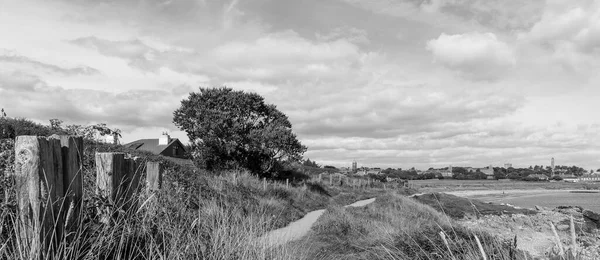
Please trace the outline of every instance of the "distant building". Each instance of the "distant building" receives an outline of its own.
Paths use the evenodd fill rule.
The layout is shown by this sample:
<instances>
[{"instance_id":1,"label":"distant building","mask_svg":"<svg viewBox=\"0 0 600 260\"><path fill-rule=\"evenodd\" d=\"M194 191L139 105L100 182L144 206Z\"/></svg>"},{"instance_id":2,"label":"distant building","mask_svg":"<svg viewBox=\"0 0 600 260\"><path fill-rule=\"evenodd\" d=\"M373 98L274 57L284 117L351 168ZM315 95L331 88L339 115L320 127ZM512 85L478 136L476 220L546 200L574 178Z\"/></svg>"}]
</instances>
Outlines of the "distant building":
<instances>
[{"instance_id":1,"label":"distant building","mask_svg":"<svg viewBox=\"0 0 600 260\"><path fill-rule=\"evenodd\" d=\"M531 178L536 178L540 180L544 180L544 181L549 179L549 177L543 174L531 174L526 177Z\"/></svg>"},{"instance_id":2,"label":"distant building","mask_svg":"<svg viewBox=\"0 0 600 260\"><path fill-rule=\"evenodd\" d=\"M186 151L185 147L178 138L171 138L167 133L163 133L158 139L144 139L138 140L124 145L132 149L150 152L154 154L177 158L181 158L185 156Z\"/></svg>"},{"instance_id":3,"label":"distant building","mask_svg":"<svg viewBox=\"0 0 600 260\"><path fill-rule=\"evenodd\" d=\"M563 181L568 182L578 182L579 180L579 179L577 176L573 175L564 175L562 176L563 180Z\"/></svg>"},{"instance_id":4,"label":"distant building","mask_svg":"<svg viewBox=\"0 0 600 260\"><path fill-rule=\"evenodd\" d=\"M381 169L376 167L377 168L374 168L368 169L366 174L373 174L377 175L381 174Z\"/></svg>"},{"instance_id":5,"label":"distant building","mask_svg":"<svg viewBox=\"0 0 600 260\"><path fill-rule=\"evenodd\" d=\"M494 171L492 165L489 166L481 168L465 167L466 170L470 172L474 172L479 171L482 173L486 174L488 176L492 176L494 175Z\"/></svg>"},{"instance_id":6,"label":"distant building","mask_svg":"<svg viewBox=\"0 0 600 260\"><path fill-rule=\"evenodd\" d=\"M353 161L352 164L351 172L354 173L356 173L358 169L357 166L357 162L355 161Z\"/></svg>"},{"instance_id":7,"label":"distant building","mask_svg":"<svg viewBox=\"0 0 600 260\"><path fill-rule=\"evenodd\" d=\"M505 169L512 168L513 167L512 163L505 163L504 166Z\"/></svg>"},{"instance_id":8,"label":"distant building","mask_svg":"<svg viewBox=\"0 0 600 260\"><path fill-rule=\"evenodd\" d=\"M450 166L446 168L435 169L431 169L426 171L420 172L417 174L433 174L439 177L448 178L452 178L453 176L452 170L452 166Z\"/></svg>"}]
</instances>

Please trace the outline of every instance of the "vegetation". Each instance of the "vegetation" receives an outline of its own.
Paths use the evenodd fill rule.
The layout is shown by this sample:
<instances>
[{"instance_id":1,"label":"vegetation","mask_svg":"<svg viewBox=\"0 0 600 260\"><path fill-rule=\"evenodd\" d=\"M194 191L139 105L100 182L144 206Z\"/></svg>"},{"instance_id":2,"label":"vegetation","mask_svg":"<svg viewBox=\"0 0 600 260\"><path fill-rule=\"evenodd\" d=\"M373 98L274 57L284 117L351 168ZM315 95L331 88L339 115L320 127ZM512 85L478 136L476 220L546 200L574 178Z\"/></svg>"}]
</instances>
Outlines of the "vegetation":
<instances>
[{"instance_id":1,"label":"vegetation","mask_svg":"<svg viewBox=\"0 0 600 260\"><path fill-rule=\"evenodd\" d=\"M542 174L548 176L549 178L553 177L552 170L550 166L545 167L536 165L525 168L515 168L511 167L507 168L499 168L501 167L494 168L494 174L497 179L503 179L505 178L517 180L524 180L527 176L535 174ZM566 175L581 176L585 174L586 170L580 167L576 166L565 166L559 165L555 166L554 173L560 173Z\"/></svg>"},{"instance_id":2,"label":"vegetation","mask_svg":"<svg viewBox=\"0 0 600 260\"><path fill-rule=\"evenodd\" d=\"M321 217L313 228L313 234L303 241L304 247L312 248L308 259L482 259L477 240L481 241L483 252L491 259L526 259L525 253L516 250L513 242L499 240L485 233L470 231L456 224L442 213L436 211L430 207L419 203L409 198L395 194L388 194L377 199L374 203L362 208L352 208L332 207Z\"/></svg>"},{"instance_id":3,"label":"vegetation","mask_svg":"<svg viewBox=\"0 0 600 260\"><path fill-rule=\"evenodd\" d=\"M412 168L408 170L404 170L401 168L396 169L388 168L384 170L382 170L382 174L383 178L396 178L408 180L413 180L432 179L437 178L439 177L434 174L418 174L418 172L413 168Z\"/></svg>"},{"instance_id":4,"label":"vegetation","mask_svg":"<svg viewBox=\"0 0 600 260\"><path fill-rule=\"evenodd\" d=\"M256 238L273 229L284 226L290 222L300 218L310 211L334 205L344 205L358 200L375 197L385 192L381 189L354 190L347 186L323 186L306 178L298 178L288 186L283 182L268 181L267 189L263 190L263 180L246 172L231 171L220 174L208 174L190 164L164 157L129 149L120 145L100 143L92 139L85 139L85 148L83 157L84 177L84 206L78 220L79 228L68 240L56 241L54 250L44 253L47 259L290 259L296 252L271 249L257 242ZM132 208L127 214L122 213L107 226L98 218L96 207L108 205L106 199L95 195L95 174L94 156L95 152L124 152L141 158L145 161L159 161L165 168L165 177L162 190L154 193L143 192L138 199L137 207ZM2 210L0 214L0 259L27 259L38 258L19 240L16 228L19 220L16 211L15 190L11 174L14 163L14 140L5 138L0 144L0 171L3 181L0 185L0 203ZM16 121L30 126L28 130L30 134L48 135L66 130L57 123L54 127L37 124L27 120ZM114 212L119 209L109 206Z\"/></svg>"},{"instance_id":5,"label":"vegetation","mask_svg":"<svg viewBox=\"0 0 600 260\"><path fill-rule=\"evenodd\" d=\"M174 123L182 130L186 132L192 144L194 161L198 167L209 170L230 169L242 168L264 176L276 175L285 162L298 162L306 149L298 140L292 130L292 126L287 117L273 105L265 103L263 97L255 93L248 93L241 91L235 91L229 88L200 88L199 92L190 94L188 98L181 102L181 107L174 112Z\"/></svg>"}]
</instances>

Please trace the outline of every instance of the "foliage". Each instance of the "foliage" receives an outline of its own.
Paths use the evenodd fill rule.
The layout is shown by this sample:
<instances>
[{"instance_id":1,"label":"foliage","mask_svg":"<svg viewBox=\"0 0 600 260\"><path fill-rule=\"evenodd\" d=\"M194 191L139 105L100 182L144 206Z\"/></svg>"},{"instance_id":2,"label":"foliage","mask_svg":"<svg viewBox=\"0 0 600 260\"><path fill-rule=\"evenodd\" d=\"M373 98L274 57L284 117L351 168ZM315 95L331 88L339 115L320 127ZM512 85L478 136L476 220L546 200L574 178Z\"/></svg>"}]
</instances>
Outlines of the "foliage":
<instances>
[{"instance_id":1,"label":"foliage","mask_svg":"<svg viewBox=\"0 0 600 260\"><path fill-rule=\"evenodd\" d=\"M310 158L307 158L306 160L302 162L302 165L310 167L320 168L320 165L317 164L316 161L311 161Z\"/></svg>"},{"instance_id":2,"label":"foliage","mask_svg":"<svg viewBox=\"0 0 600 260\"><path fill-rule=\"evenodd\" d=\"M230 172L219 175L198 174L199 170L192 165L175 162L169 158L127 148L120 145L101 143L86 139L83 162L84 186L84 210L77 238L72 243L62 242L61 256L55 256L48 259L289 259L298 254L285 252L277 248L269 249L256 242L257 238L272 229L281 227L304 216L307 212L324 208L331 204L348 204L356 200L374 197L385 192L381 189L358 191L349 187L325 186L310 181L306 176L287 186L285 182L268 182L268 189L263 191L263 180L244 172ZM125 217L119 217L109 225L101 224L97 216L96 206L108 203L95 195L95 171L94 156L95 152L124 152L142 160L142 166L147 161L160 161L165 171L162 190L154 193L141 193L137 207ZM16 208L2 208L0 215L0 259L35 259L27 249L19 246L15 232ZM5 182L0 187L0 194L7 188L14 188ZM8 203L0 200L0 208L15 202L13 197ZM296 174L287 177L301 177Z\"/></svg>"},{"instance_id":3,"label":"foliage","mask_svg":"<svg viewBox=\"0 0 600 260\"><path fill-rule=\"evenodd\" d=\"M87 126L74 124L65 126L63 126L63 121L58 119L49 119L50 125L43 125L24 118L16 118L4 117L0 119L0 139L5 138L14 138L21 135L40 136L49 136L54 134L61 135L75 135L82 136L84 139L97 141L108 135L111 136L121 137L121 130L109 128L106 124L102 123Z\"/></svg>"},{"instance_id":4,"label":"foliage","mask_svg":"<svg viewBox=\"0 0 600 260\"><path fill-rule=\"evenodd\" d=\"M434 179L439 177L434 174L430 173L422 174L418 174L418 172L413 168L412 168L408 170L404 170L400 168L396 169L389 168L382 170L381 175L385 178L389 177L390 178L396 178L408 180L413 180Z\"/></svg>"},{"instance_id":5,"label":"foliage","mask_svg":"<svg viewBox=\"0 0 600 260\"><path fill-rule=\"evenodd\" d=\"M478 237L487 256L491 259L527 259L524 252L517 250L514 243L498 239L487 233L467 229L457 224L442 213L436 211L430 207L419 203L409 198L393 194L388 194L377 198L374 203L360 208L349 208L333 207L321 216L313 228L313 235L303 241L308 247L312 248L310 258L315 259L452 259L482 259L481 255L474 237Z\"/></svg>"},{"instance_id":6,"label":"foliage","mask_svg":"<svg viewBox=\"0 0 600 260\"><path fill-rule=\"evenodd\" d=\"M199 92L191 93L188 98L181 101L181 107L174 112L174 122L181 130L186 131L192 144L194 161L199 167L210 170L245 168L256 174L273 175L283 162L299 161L306 148L298 140L292 130L292 126L287 117L273 105L266 104L261 96L255 93L248 93L223 87L224 88L200 88Z\"/></svg>"}]
</instances>

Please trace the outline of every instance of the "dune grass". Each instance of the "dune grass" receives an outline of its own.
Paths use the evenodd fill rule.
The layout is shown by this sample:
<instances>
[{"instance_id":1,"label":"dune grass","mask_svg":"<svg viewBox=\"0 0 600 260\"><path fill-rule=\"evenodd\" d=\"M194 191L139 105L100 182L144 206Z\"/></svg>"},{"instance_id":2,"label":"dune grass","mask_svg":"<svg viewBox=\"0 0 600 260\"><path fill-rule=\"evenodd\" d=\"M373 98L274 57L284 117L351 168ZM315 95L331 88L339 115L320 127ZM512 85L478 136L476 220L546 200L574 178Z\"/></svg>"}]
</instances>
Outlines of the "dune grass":
<instances>
[{"instance_id":1,"label":"dune grass","mask_svg":"<svg viewBox=\"0 0 600 260\"><path fill-rule=\"evenodd\" d=\"M302 241L305 247L312 248L308 259L482 259L482 254L486 255L487 259L526 259L525 254L515 249L513 241L501 241L488 234L469 230L458 225L445 215L428 206L417 202L412 199L396 194L389 194L379 197L374 203L362 208L352 208L330 207L314 226L311 235Z\"/></svg>"},{"instance_id":2,"label":"dune grass","mask_svg":"<svg viewBox=\"0 0 600 260\"><path fill-rule=\"evenodd\" d=\"M297 258L304 250L300 248L275 249L258 242L257 238L269 231L284 226L314 210L376 196L385 192L381 189L353 189L349 187L322 185L313 181L291 182L289 186L284 182L268 181L266 190L262 179L245 172L206 173L187 165L181 165L161 157L125 150L121 147L112 147L108 145L86 146L83 163L84 183L84 205L77 219L69 221L78 223L78 228L60 241L47 241L51 245L47 251L33 251L19 236L15 191L9 173L2 176L0 203L2 210L0 214L0 259L286 259ZM114 152L129 152L142 158L142 165L147 161L160 161L166 167L163 189L155 192L142 191L132 207L125 212L113 206L104 198L95 195L95 169L93 159L94 152ZM99 208L104 208L109 216L115 216L108 224L97 214ZM64 227L54 227L60 233L67 233Z\"/></svg>"}]
</instances>

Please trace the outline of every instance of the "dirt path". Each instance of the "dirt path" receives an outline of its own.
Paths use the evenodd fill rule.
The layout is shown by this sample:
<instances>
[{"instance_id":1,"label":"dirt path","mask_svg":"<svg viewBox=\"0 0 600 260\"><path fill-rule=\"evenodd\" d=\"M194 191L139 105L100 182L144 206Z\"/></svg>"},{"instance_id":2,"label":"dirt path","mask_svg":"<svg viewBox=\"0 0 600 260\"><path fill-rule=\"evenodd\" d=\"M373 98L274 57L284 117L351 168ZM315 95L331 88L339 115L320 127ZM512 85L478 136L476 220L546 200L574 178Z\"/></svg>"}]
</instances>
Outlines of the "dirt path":
<instances>
[{"instance_id":1,"label":"dirt path","mask_svg":"<svg viewBox=\"0 0 600 260\"><path fill-rule=\"evenodd\" d=\"M313 211L307 214L301 219L291 223L286 227L271 231L259 239L261 242L268 246L277 246L282 245L287 243L301 238L307 234L310 230L312 226L325 211L325 209ZM376 198L371 198L373 199L362 200L346 206L344 207L360 207L365 206L374 202Z\"/></svg>"}]
</instances>

